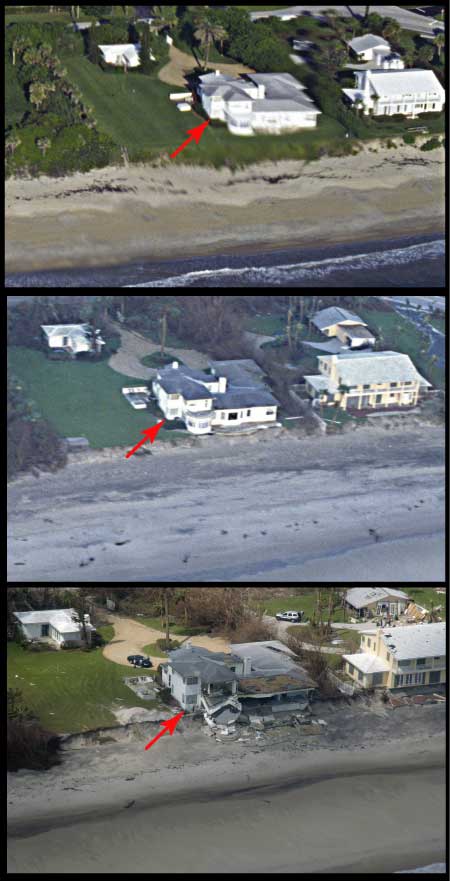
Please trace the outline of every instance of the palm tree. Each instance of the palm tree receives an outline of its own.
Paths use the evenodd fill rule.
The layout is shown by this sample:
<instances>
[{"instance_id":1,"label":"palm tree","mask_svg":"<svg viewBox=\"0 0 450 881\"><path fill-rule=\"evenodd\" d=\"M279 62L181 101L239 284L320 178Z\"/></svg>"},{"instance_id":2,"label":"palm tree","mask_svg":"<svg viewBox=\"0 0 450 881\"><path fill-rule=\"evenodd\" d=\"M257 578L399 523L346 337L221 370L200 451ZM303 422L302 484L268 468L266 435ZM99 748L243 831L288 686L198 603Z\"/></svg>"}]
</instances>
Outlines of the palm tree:
<instances>
[{"instance_id":1,"label":"palm tree","mask_svg":"<svg viewBox=\"0 0 450 881\"><path fill-rule=\"evenodd\" d=\"M18 135L14 134L7 135L5 142L5 148L8 153L14 154L15 150L20 146L22 142Z\"/></svg>"},{"instance_id":2,"label":"palm tree","mask_svg":"<svg viewBox=\"0 0 450 881\"><path fill-rule=\"evenodd\" d=\"M209 65L209 56L212 44L216 41L222 43L226 37L226 30L212 19L211 14L206 7L196 7L193 18L196 27L195 36L206 49L205 70Z\"/></svg>"},{"instance_id":3,"label":"palm tree","mask_svg":"<svg viewBox=\"0 0 450 881\"><path fill-rule=\"evenodd\" d=\"M30 89L30 102L36 105L38 111L46 99L47 95L47 89L45 85L41 83L36 82L31 84Z\"/></svg>"},{"instance_id":4,"label":"palm tree","mask_svg":"<svg viewBox=\"0 0 450 881\"><path fill-rule=\"evenodd\" d=\"M14 67L16 62L16 57L22 55L24 51L30 47L31 43L29 39L22 36L20 36L13 40L12 47L12 60Z\"/></svg>"},{"instance_id":5,"label":"palm tree","mask_svg":"<svg viewBox=\"0 0 450 881\"><path fill-rule=\"evenodd\" d=\"M43 138L38 138L36 141L36 145L43 154L45 158L46 151L51 147L51 141L49 138L45 137Z\"/></svg>"},{"instance_id":6,"label":"palm tree","mask_svg":"<svg viewBox=\"0 0 450 881\"><path fill-rule=\"evenodd\" d=\"M175 6L152 6L152 12L157 21L153 24L158 30L162 30L165 28L173 28L178 24L177 7Z\"/></svg>"},{"instance_id":7,"label":"palm tree","mask_svg":"<svg viewBox=\"0 0 450 881\"><path fill-rule=\"evenodd\" d=\"M438 58L440 62L441 55L441 52L445 45L445 35L444 33L441 33L437 34L434 40L434 44L436 48L438 54Z\"/></svg>"},{"instance_id":8,"label":"palm tree","mask_svg":"<svg viewBox=\"0 0 450 881\"><path fill-rule=\"evenodd\" d=\"M370 11L370 6L368 5L366 5L365 9L365 13L364 20L366 21L368 18Z\"/></svg>"},{"instance_id":9,"label":"palm tree","mask_svg":"<svg viewBox=\"0 0 450 881\"><path fill-rule=\"evenodd\" d=\"M387 19L385 24L383 25L382 34L383 38L387 40L396 41L401 31L401 26L396 20L392 19Z\"/></svg>"}]
</instances>

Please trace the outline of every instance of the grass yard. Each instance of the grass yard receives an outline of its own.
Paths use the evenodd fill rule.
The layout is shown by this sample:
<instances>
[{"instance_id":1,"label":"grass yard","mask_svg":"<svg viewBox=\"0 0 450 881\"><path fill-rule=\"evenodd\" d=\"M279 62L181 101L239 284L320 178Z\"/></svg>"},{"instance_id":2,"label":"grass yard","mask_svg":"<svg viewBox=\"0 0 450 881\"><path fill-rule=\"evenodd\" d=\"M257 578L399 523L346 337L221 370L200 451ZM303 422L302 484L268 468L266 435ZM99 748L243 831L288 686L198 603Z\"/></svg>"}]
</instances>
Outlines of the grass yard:
<instances>
[{"instance_id":1,"label":"grass yard","mask_svg":"<svg viewBox=\"0 0 450 881\"><path fill-rule=\"evenodd\" d=\"M445 388L445 371L435 365L431 364L428 352L430 345L428 337L424 337L419 328L412 322L395 312L385 312L373 310L362 307L359 311L360 316L382 340L382 349L387 350L392 350L408 354L416 367L436 388Z\"/></svg>"},{"instance_id":2,"label":"grass yard","mask_svg":"<svg viewBox=\"0 0 450 881\"><path fill-rule=\"evenodd\" d=\"M446 609L446 594L437 594L434 588L409 588L407 587L403 589L412 600L425 608L429 611L431 610L431 606L433 603L435 607L441 605L443 608L443 612L442 617L444 617Z\"/></svg>"},{"instance_id":3,"label":"grass yard","mask_svg":"<svg viewBox=\"0 0 450 881\"><path fill-rule=\"evenodd\" d=\"M156 156L162 152L170 153L186 140L186 131L204 121L192 111L189 115L180 113L168 96L175 88L155 79L135 73L106 73L84 58L68 56L61 52L61 58L68 71L70 80L80 88L86 104L92 107L100 129L110 135L118 145L127 147L131 159ZM173 161L183 164L191 158L198 164L222 166L226 160L239 166L264 160L278 161L282 159L308 158L308 150L344 141L345 129L335 120L323 115L319 120L318 129L280 137L267 135L250 138L240 138L229 133L225 125L210 125L199 145L192 144Z\"/></svg>"},{"instance_id":4,"label":"grass yard","mask_svg":"<svg viewBox=\"0 0 450 881\"><path fill-rule=\"evenodd\" d=\"M110 708L143 707L150 709L156 706L156 702L142 701L129 689L125 686L122 680L125 675L130 675L129 667L123 667L104 658L101 648L88 652L76 649L72 650L33 652L24 649L16 643L8 643L8 687L18 689L22 692L25 705L37 715L42 723L48 730L59 733L75 733L102 727L112 727L117 722Z\"/></svg>"},{"instance_id":5,"label":"grass yard","mask_svg":"<svg viewBox=\"0 0 450 881\"><path fill-rule=\"evenodd\" d=\"M206 634L209 631L204 627L193 627L177 624L170 624L170 635L183 637L188 636L193 636ZM137 622L153 629L160 631L162 635L165 635L165 625L163 619L160 617L137 617L131 613L132 618L133 616Z\"/></svg>"},{"instance_id":6,"label":"grass yard","mask_svg":"<svg viewBox=\"0 0 450 881\"><path fill-rule=\"evenodd\" d=\"M286 317L279 315L256 315L245 320L245 330L258 334L265 335L274 335L284 334L286 331Z\"/></svg>"},{"instance_id":7,"label":"grass yard","mask_svg":"<svg viewBox=\"0 0 450 881\"><path fill-rule=\"evenodd\" d=\"M430 322L432 327L444 334L446 334L446 320L443 318L435 317L431 317Z\"/></svg>"},{"instance_id":8,"label":"grass yard","mask_svg":"<svg viewBox=\"0 0 450 881\"><path fill-rule=\"evenodd\" d=\"M22 347L9 347L8 352L9 370L22 381L28 398L34 402L39 412L61 436L87 437L93 448L120 446L134 446L141 438L141 432L163 418L156 408L143 411L135 411L121 393L122 386L136 386L137 380L114 372L106 362L49 361L44 353ZM185 435L175 431L167 431L163 427L157 440L170 441Z\"/></svg>"},{"instance_id":9,"label":"grass yard","mask_svg":"<svg viewBox=\"0 0 450 881\"><path fill-rule=\"evenodd\" d=\"M316 594L314 589L309 590L305 589L305 593L299 596L285 597L256 601L253 604L258 610L270 616L274 616L278 612L287 610L292 611L298 611L302 610L304 614L303 620L306 621L312 618L316 605ZM335 611L332 620L337 623L344 622L344 614L342 608Z\"/></svg>"}]
</instances>

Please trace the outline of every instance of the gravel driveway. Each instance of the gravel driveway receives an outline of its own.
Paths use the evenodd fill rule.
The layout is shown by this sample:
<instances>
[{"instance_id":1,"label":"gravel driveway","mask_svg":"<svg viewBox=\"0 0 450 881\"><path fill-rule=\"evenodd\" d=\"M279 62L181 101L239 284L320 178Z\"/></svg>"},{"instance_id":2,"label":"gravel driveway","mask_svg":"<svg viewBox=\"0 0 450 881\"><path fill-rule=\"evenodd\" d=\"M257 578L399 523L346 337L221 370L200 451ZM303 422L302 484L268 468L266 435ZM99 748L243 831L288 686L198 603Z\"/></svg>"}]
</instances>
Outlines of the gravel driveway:
<instances>
[{"instance_id":1,"label":"gravel driveway","mask_svg":"<svg viewBox=\"0 0 450 881\"><path fill-rule=\"evenodd\" d=\"M144 647L155 643L164 636L161 632L129 618L125 618L110 614L107 621L114 626L115 634L113 640L104 647L103 652L104 656L110 660L122 665L127 664L127 656L133 654L142 654ZM189 642L193 645L206 648L216 652L230 652L230 642L220 637L212 637L205 635L189 637ZM155 668L166 660L156 655L149 655L152 663ZM183 641L187 637L175 636L178 641Z\"/></svg>"},{"instance_id":2,"label":"gravel driveway","mask_svg":"<svg viewBox=\"0 0 450 881\"><path fill-rule=\"evenodd\" d=\"M116 325L122 339L121 349L109 359L109 366L117 372L126 376L148 380L157 376L157 369L145 367L141 363L141 359L156 352L160 352L160 345L145 338L136 332L126 330ZM205 369L208 365L208 356L196 350L175 348L172 347L168 352L193 369Z\"/></svg>"}]
</instances>

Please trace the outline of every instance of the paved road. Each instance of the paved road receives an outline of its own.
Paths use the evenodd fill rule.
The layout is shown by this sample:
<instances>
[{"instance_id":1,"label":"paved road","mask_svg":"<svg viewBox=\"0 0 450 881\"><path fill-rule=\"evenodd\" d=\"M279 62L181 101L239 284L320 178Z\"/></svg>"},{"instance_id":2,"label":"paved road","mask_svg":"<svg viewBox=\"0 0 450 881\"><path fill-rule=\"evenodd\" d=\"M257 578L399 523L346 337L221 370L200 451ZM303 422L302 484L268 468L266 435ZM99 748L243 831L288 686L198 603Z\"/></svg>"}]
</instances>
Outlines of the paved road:
<instances>
[{"instance_id":1,"label":"paved road","mask_svg":"<svg viewBox=\"0 0 450 881\"><path fill-rule=\"evenodd\" d=\"M9 579L13 581L106 581L256 582L364 582L368 583L445 581L444 500L444 438L442 429L431 428L393 433L374 428L339 437L300 439L291 435L250 440L208 439L192 450L181 448L171 451L155 446L152 456L128 461L120 450L112 459L72 465L60 472L35 478L31 476L9 486Z\"/></svg>"},{"instance_id":2,"label":"paved road","mask_svg":"<svg viewBox=\"0 0 450 881\"><path fill-rule=\"evenodd\" d=\"M423 16L397 6L371 6L371 11L385 17L395 18L401 25L405 29L431 36L438 30L445 30L443 24L427 17ZM309 14L319 16L331 8L335 10L344 17L363 17L365 13L365 6L329 6L308 5L306 6L294 6L281 10L269 12L259 12L251 13L251 18L255 20L273 15L279 17L288 14L296 15Z\"/></svg>"}]
</instances>

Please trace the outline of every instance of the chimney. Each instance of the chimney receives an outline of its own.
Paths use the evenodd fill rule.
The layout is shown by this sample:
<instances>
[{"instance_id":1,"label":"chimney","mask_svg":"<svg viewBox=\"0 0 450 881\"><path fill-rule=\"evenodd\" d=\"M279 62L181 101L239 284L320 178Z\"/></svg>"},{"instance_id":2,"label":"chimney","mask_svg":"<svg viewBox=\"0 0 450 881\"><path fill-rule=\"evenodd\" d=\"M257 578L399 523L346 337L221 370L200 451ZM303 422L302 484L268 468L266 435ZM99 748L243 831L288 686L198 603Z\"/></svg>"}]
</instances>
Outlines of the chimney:
<instances>
[{"instance_id":1,"label":"chimney","mask_svg":"<svg viewBox=\"0 0 450 881\"><path fill-rule=\"evenodd\" d=\"M216 70L215 72L215 76L218 77L222 74L221 73L220 70Z\"/></svg>"},{"instance_id":2,"label":"chimney","mask_svg":"<svg viewBox=\"0 0 450 881\"><path fill-rule=\"evenodd\" d=\"M243 663L244 661L244 666L243 675L249 675L251 672L251 658L245 657L244 656Z\"/></svg>"},{"instance_id":3,"label":"chimney","mask_svg":"<svg viewBox=\"0 0 450 881\"><path fill-rule=\"evenodd\" d=\"M265 97L265 87L263 84L259 84L258 87L258 99L264 99Z\"/></svg>"},{"instance_id":4,"label":"chimney","mask_svg":"<svg viewBox=\"0 0 450 881\"><path fill-rule=\"evenodd\" d=\"M179 368L179 362L175 361L172 363L172 367L174 370L178 370Z\"/></svg>"},{"instance_id":5,"label":"chimney","mask_svg":"<svg viewBox=\"0 0 450 881\"><path fill-rule=\"evenodd\" d=\"M225 377L219 377L219 394L225 394L227 389L227 378Z\"/></svg>"}]
</instances>

